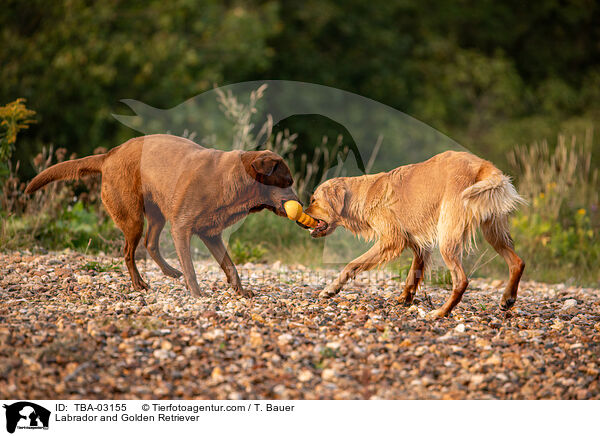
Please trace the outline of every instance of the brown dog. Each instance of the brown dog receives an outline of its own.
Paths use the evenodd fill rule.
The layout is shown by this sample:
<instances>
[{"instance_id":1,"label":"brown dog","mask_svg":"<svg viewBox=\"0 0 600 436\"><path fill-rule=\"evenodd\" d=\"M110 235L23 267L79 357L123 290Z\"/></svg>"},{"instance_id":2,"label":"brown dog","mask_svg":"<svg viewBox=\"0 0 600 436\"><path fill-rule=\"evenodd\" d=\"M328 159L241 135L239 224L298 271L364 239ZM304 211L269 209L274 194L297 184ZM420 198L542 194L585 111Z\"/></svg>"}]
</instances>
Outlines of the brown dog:
<instances>
[{"instance_id":1,"label":"brown dog","mask_svg":"<svg viewBox=\"0 0 600 436\"><path fill-rule=\"evenodd\" d=\"M231 286L243 296L252 296L252 292L243 289L238 273L222 241L221 232L251 212L256 212L266 208L285 218L284 201L299 200L292 189L293 180L289 168L280 156L270 151L222 151L204 148L189 140L171 135L152 135L132 139L104 154L63 162L46 169L33 179L25 190L31 194L53 180L78 179L86 175L102 173L102 200L115 223L125 235L124 257L134 288L140 290L150 288L142 279L136 267L134 253L143 232L144 215L149 223L144 243L150 255L166 275L177 278L182 274L166 262L159 252L158 240L166 221L171 222L171 232L187 286L193 295L201 296L190 254L190 240L193 233L200 237L222 268Z\"/></svg>"},{"instance_id":2,"label":"brown dog","mask_svg":"<svg viewBox=\"0 0 600 436\"><path fill-rule=\"evenodd\" d=\"M328 180L316 189L306 213L318 220L318 227L311 231L313 238L329 235L339 225L355 234L376 242L372 248L346 266L337 279L321 292L321 297L330 297L338 293L345 283L360 273L398 257L407 245L415 254L400 301L407 305L411 304L434 245L438 244L444 261L451 272L453 285L452 295L441 308L430 312L430 317L445 317L460 301L468 283L462 264L462 254L465 244L470 248L475 231L480 226L486 239L508 264L510 277L501 301L501 307L507 311L516 301L518 286L525 264L515 253L509 232L508 215L522 200L507 177L491 163L469 153L448 151L440 154L422 163L400 167L389 172L357 177L344 177Z\"/></svg>"}]
</instances>

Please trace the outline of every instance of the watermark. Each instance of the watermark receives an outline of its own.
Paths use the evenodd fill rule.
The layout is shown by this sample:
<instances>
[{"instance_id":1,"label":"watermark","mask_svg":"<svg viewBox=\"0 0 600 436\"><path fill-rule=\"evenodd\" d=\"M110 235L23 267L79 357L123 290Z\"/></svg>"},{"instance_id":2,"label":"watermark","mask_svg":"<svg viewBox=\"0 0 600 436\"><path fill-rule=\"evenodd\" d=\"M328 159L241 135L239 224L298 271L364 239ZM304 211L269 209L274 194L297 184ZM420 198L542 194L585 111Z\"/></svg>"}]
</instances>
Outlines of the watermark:
<instances>
[{"instance_id":1,"label":"watermark","mask_svg":"<svg viewBox=\"0 0 600 436\"><path fill-rule=\"evenodd\" d=\"M49 428L49 424L51 413L48 409L35 403L26 401L20 401L12 404L4 404L6 421L6 431L11 434L18 430L46 430Z\"/></svg>"},{"instance_id":2,"label":"watermark","mask_svg":"<svg viewBox=\"0 0 600 436\"><path fill-rule=\"evenodd\" d=\"M202 146L227 152L236 151L270 150L282 156L296 177L292 188L305 203L316 186L333 177L358 176L391 170L399 166L420 162L446 150L467 151L464 147L432 127L394 108L359 95L336 88L302 82L279 80L264 80L238 83L209 90L169 109L154 108L139 101L128 99L122 100L136 115L113 114L115 118L125 125L145 135L166 133L189 139ZM333 138L319 137L312 156L298 150L294 132L278 131L275 126L292 117L318 117L325 118L341 126L346 132L343 137ZM348 232L338 231L325 239L321 259L323 264L336 264L347 263L366 251L367 244L359 241ZM149 144L142 148L141 170L142 175L156 165L156 147ZM171 180L161 180L161 185L190 183L180 177L189 177L194 172L182 174L173 167L169 167ZM226 245L232 233L244 226L245 216L233 221L221 235ZM207 212L198 219L216 221L229 219ZM144 196L145 210L154 210L156 206L150 196ZM174 254L174 248L162 238L160 242L161 250ZM175 152L175 145L165 142L163 148ZM212 186L208 189L229 191L227 186ZM201 191L196 195L205 197ZM213 256L217 250L211 249Z\"/></svg>"},{"instance_id":3,"label":"watermark","mask_svg":"<svg viewBox=\"0 0 600 436\"><path fill-rule=\"evenodd\" d=\"M333 269L311 269L307 268L297 269L284 268L279 270L259 267L254 269L242 267L238 268L240 277L243 281L258 285L278 283L289 284L297 284L304 287L318 287L333 281L339 274L339 270ZM373 286L382 287L406 285L408 277L409 268L390 268L388 269L375 269L360 273L353 281L354 285L369 287ZM451 278L446 268L440 267L428 269L423 278L434 284L445 285L451 284ZM414 276L415 280L421 278L418 272ZM341 263L338 267L343 268Z\"/></svg>"},{"instance_id":4,"label":"watermark","mask_svg":"<svg viewBox=\"0 0 600 436\"><path fill-rule=\"evenodd\" d=\"M512 423L527 432L539 432L551 435L571 432L587 434L594 425L596 403L592 402L531 403L525 408L521 402L498 402L493 409L484 402L468 402L474 417L460 421L460 425L453 425L464 408L464 402L441 403L437 401L402 402L392 401L325 401L321 400L285 401L248 399L232 401L178 400L46 400L35 403L19 401L13 404L23 403L34 404L47 410L51 417L43 435L78 436L84 435L129 434L164 435L175 434L229 434L268 435L275 434L304 435L309 433L328 434L361 434L394 428L398 425L398 411L412 418L402 424L402 432L415 433L423 429L425 422L428 430L451 435L476 435L498 416L510 416ZM548 420L547 416L563 416L566 408L571 420ZM503 434L504 429L489 428L487 432L492 435ZM32 431L18 428L16 434L27 434ZM429 422L433 410L438 418L435 422Z\"/></svg>"}]
</instances>

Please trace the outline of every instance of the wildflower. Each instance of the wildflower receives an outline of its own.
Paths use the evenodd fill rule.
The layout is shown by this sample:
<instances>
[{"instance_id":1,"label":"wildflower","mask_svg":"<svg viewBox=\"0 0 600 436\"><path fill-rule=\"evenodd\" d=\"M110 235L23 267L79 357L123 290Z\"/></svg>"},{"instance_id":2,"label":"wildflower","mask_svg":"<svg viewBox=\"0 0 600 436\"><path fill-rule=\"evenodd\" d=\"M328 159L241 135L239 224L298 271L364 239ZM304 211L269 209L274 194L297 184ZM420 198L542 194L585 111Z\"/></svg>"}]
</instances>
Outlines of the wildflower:
<instances>
[{"instance_id":1,"label":"wildflower","mask_svg":"<svg viewBox=\"0 0 600 436\"><path fill-rule=\"evenodd\" d=\"M586 210L583 208L582 208L578 210L577 213L578 215L582 216L586 214Z\"/></svg>"}]
</instances>

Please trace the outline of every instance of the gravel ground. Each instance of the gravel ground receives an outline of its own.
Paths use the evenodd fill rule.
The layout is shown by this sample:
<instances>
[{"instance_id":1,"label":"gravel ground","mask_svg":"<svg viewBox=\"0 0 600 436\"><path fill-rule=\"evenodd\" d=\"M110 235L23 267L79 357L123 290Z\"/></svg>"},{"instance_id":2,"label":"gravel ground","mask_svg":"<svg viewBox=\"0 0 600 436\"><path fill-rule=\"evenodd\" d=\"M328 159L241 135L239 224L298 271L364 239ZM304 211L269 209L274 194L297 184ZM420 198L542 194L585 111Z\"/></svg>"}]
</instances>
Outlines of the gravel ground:
<instances>
[{"instance_id":1,"label":"gravel ground","mask_svg":"<svg viewBox=\"0 0 600 436\"><path fill-rule=\"evenodd\" d=\"M201 287L207 290L207 297L191 299L180 281L164 277L152 261L137 261L141 272L153 288L148 292L132 292L128 275L118 259L67 252L40 255L16 252L0 254L0 397L5 398L51 399L104 398L147 399L271 399L600 399L600 290L523 281L515 307L507 315L498 309L502 283L475 279L450 318L433 321L424 320L425 313L443 302L450 291L434 286L418 290L416 305L406 308L396 302L402 286L383 270L355 282L332 300L319 300L317 293L336 271L311 271L301 266L245 265L238 268L245 285L257 294L252 300L230 293L215 262L196 262L196 269Z\"/></svg>"}]
</instances>

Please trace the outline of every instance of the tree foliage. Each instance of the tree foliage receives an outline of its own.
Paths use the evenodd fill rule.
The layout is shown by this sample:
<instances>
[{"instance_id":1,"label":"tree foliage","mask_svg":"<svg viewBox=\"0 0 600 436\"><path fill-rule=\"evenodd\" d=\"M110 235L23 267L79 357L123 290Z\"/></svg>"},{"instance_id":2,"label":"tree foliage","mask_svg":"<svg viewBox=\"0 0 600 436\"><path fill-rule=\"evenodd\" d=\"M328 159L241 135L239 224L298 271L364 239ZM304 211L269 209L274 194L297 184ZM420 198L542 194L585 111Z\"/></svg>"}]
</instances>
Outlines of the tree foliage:
<instances>
[{"instance_id":1,"label":"tree foliage","mask_svg":"<svg viewBox=\"0 0 600 436\"><path fill-rule=\"evenodd\" d=\"M16 156L25 161L46 142L83 154L98 146L111 147L136 134L111 118L111 113L127 111L118 102L124 98L136 99L156 107L169 108L213 86L262 78L298 80L337 87L381 101L430 124L485 157L502 160L510 147L545 138L555 138L557 133L580 134L600 118L600 5L592 0L542 1L532 4L515 0L493 2L381 0L336 2L331 0L237 0L109 1L60 0L53 2L8 0L0 9L0 105L24 96L39 115L39 123L27 132ZM313 135L314 120L296 120L294 126L305 146L319 142L322 132ZM321 126L333 138L340 126Z\"/></svg>"}]
</instances>

